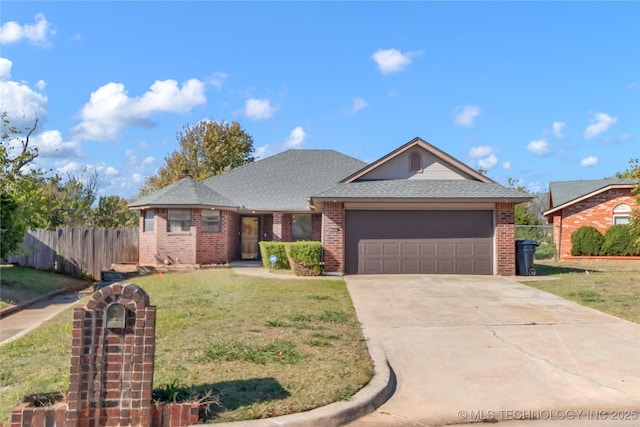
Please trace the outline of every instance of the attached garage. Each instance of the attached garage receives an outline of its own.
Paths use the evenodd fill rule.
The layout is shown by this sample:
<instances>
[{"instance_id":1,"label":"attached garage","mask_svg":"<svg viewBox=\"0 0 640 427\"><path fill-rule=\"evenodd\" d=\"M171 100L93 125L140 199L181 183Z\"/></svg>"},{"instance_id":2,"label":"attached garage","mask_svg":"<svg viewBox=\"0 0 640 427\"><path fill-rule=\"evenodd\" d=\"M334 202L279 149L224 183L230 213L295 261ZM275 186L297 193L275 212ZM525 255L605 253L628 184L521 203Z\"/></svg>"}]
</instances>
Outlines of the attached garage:
<instances>
[{"instance_id":1,"label":"attached garage","mask_svg":"<svg viewBox=\"0 0 640 427\"><path fill-rule=\"evenodd\" d=\"M345 273L350 274L480 274L489 275L493 274L493 252L494 214L492 210L409 210L405 211L385 210L345 210Z\"/></svg>"}]
</instances>

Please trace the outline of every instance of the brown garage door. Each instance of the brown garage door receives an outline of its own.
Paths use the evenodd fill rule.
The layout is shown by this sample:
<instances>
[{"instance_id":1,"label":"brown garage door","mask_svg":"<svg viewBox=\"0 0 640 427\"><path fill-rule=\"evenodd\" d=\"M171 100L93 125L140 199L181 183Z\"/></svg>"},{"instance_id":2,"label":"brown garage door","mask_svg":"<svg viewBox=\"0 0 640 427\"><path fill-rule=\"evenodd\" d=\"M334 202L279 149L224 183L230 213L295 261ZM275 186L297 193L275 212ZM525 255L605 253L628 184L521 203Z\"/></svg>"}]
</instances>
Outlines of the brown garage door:
<instances>
[{"instance_id":1,"label":"brown garage door","mask_svg":"<svg viewBox=\"0 0 640 427\"><path fill-rule=\"evenodd\" d=\"M345 226L345 270L347 274L387 274L410 273L435 274L493 274L493 212L489 210L471 211L439 211L347 211Z\"/></svg>"}]
</instances>

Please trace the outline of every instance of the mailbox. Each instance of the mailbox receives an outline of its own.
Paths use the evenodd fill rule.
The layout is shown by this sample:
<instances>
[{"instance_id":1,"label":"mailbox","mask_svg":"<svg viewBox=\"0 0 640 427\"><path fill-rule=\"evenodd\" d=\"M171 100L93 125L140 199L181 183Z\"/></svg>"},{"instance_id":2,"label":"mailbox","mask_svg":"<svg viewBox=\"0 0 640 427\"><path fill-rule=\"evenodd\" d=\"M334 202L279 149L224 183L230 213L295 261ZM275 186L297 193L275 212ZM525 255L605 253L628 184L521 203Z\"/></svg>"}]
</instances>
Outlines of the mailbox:
<instances>
[{"instance_id":1,"label":"mailbox","mask_svg":"<svg viewBox=\"0 0 640 427\"><path fill-rule=\"evenodd\" d=\"M108 306L106 312L106 327L110 329L117 328L124 329L126 324L126 310L124 305L117 303L115 303Z\"/></svg>"}]
</instances>

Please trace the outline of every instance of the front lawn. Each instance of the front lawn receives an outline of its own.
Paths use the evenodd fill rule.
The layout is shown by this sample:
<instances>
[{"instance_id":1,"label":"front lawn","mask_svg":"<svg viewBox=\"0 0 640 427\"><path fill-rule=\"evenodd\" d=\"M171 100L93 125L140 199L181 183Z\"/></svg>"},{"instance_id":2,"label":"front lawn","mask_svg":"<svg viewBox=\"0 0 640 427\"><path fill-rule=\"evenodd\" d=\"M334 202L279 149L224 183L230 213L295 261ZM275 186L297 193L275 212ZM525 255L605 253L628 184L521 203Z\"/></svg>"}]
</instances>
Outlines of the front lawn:
<instances>
[{"instance_id":1,"label":"front lawn","mask_svg":"<svg viewBox=\"0 0 640 427\"><path fill-rule=\"evenodd\" d=\"M193 387L201 394L211 391L220 405L212 404L208 422L223 422L268 417L303 411L348 398L368 383L373 374L373 368L344 280L267 279L237 275L231 270L199 270L194 272L144 276L129 279L149 293L151 304L157 306L156 351L154 385L158 392L174 390L178 386ZM67 310L44 326L21 338L1 346L2 368L0 372L0 422L7 423L11 410L24 396L39 392L67 391L68 385L72 310Z\"/></svg>"},{"instance_id":2,"label":"front lawn","mask_svg":"<svg viewBox=\"0 0 640 427\"><path fill-rule=\"evenodd\" d=\"M573 260L560 262L549 260L539 260L534 263L538 276L522 278L522 283L551 293L561 297L598 310L640 324L640 261L634 260Z\"/></svg>"},{"instance_id":3,"label":"front lawn","mask_svg":"<svg viewBox=\"0 0 640 427\"><path fill-rule=\"evenodd\" d=\"M69 276L16 266L9 264L2 264L0 267L0 309L6 308L59 289L64 289L68 288L80 290L91 286L91 281L83 279L77 279Z\"/></svg>"}]
</instances>

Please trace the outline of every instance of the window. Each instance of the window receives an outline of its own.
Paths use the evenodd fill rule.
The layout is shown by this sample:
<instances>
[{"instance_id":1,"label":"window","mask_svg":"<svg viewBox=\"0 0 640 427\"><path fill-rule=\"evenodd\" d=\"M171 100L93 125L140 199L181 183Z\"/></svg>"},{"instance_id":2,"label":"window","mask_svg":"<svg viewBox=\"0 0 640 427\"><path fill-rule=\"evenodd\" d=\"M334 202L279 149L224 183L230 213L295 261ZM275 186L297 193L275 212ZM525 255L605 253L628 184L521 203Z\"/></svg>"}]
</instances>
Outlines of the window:
<instances>
[{"instance_id":1,"label":"window","mask_svg":"<svg viewBox=\"0 0 640 427\"><path fill-rule=\"evenodd\" d=\"M632 211L630 206L625 204L620 204L615 206L613 210L613 225L622 224L629 224L630 216L631 211Z\"/></svg>"},{"instance_id":2,"label":"window","mask_svg":"<svg viewBox=\"0 0 640 427\"><path fill-rule=\"evenodd\" d=\"M422 161L421 157L419 153L411 153L410 156L410 170L411 172L420 173L422 172Z\"/></svg>"},{"instance_id":3,"label":"window","mask_svg":"<svg viewBox=\"0 0 640 427\"><path fill-rule=\"evenodd\" d=\"M207 210L203 209L201 212L201 228L202 232L207 233L219 233L221 228L221 218L220 211L214 210Z\"/></svg>"},{"instance_id":4,"label":"window","mask_svg":"<svg viewBox=\"0 0 640 427\"><path fill-rule=\"evenodd\" d=\"M303 240L312 240L312 214L292 214L292 240L296 241Z\"/></svg>"},{"instance_id":5,"label":"window","mask_svg":"<svg viewBox=\"0 0 640 427\"><path fill-rule=\"evenodd\" d=\"M144 212L144 216L143 229L145 233L153 233L154 231L154 223L155 211L151 209L152 210L145 210Z\"/></svg>"},{"instance_id":6,"label":"window","mask_svg":"<svg viewBox=\"0 0 640 427\"><path fill-rule=\"evenodd\" d=\"M168 209L168 232L190 232L190 210L186 209Z\"/></svg>"}]
</instances>

